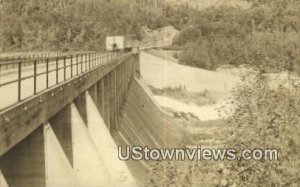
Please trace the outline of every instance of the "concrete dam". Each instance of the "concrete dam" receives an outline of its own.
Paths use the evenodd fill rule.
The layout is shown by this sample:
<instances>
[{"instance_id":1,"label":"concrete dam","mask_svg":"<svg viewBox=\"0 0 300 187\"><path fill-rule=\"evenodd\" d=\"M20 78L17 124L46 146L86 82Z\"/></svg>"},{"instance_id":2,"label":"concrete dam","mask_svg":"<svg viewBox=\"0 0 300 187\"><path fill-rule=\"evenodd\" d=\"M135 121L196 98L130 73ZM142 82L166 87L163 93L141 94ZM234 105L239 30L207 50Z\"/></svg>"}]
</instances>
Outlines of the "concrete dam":
<instances>
[{"instance_id":1,"label":"concrete dam","mask_svg":"<svg viewBox=\"0 0 300 187\"><path fill-rule=\"evenodd\" d=\"M133 52L113 54L109 53L88 52L79 54L43 55L33 58L25 57L7 60L0 67L0 89L1 97L5 98L9 95L16 100L1 101L0 120L0 187L58 187L82 186L86 187L107 186L140 186L147 170L151 169L147 161L121 161L118 157L118 145L138 145L158 148L175 145L178 138L173 135L176 130L174 126L175 120L168 115L158 106L140 73L140 57L139 52Z\"/></svg>"}]
</instances>

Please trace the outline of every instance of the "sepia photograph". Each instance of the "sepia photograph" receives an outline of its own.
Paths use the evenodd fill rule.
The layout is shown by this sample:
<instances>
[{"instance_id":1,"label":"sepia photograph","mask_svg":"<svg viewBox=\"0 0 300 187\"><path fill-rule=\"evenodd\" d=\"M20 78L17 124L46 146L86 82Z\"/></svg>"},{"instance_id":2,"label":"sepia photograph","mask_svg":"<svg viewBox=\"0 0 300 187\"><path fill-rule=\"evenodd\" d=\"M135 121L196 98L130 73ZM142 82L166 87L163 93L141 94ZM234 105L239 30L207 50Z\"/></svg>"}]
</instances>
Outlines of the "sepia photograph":
<instances>
[{"instance_id":1,"label":"sepia photograph","mask_svg":"<svg viewBox=\"0 0 300 187\"><path fill-rule=\"evenodd\" d=\"M0 187L300 187L300 0L0 0Z\"/></svg>"}]
</instances>

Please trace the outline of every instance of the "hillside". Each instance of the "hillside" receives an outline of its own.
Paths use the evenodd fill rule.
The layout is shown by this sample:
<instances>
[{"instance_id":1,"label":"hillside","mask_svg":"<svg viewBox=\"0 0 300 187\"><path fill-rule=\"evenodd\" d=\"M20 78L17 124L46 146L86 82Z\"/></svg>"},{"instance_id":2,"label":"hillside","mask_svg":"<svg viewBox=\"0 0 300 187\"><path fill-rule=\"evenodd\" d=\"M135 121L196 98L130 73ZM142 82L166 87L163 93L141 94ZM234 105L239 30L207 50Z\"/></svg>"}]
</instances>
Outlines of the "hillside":
<instances>
[{"instance_id":1,"label":"hillside","mask_svg":"<svg viewBox=\"0 0 300 187\"><path fill-rule=\"evenodd\" d=\"M76 50L80 51L87 50L102 50L104 47L105 37L109 35L123 35L129 40L134 40L141 41L145 37L144 28L148 28L154 30L166 26L173 15L178 13L170 7L167 8L173 11L172 15L165 15L163 7L156 4L145 1L129 1L125 0L121 1L113 0L108 1L104 0L91 0L87 1L77 0L63 0L59 1L51 0L31 0L27 1L23 0L19 1L0 1L0 52L25 51L61 51Z\"/></svg>"},{"instance_id":2,"label":"hillside","mask_svg":"<svg viewBox=\"0 0 300 187\"><path fill-rule=\"evenodd\" d=\"M217 6L199 11L190 17L188 24L182 28L179 36L175 38L174 43L177 48L181 48L183 52L179 56L180 63L205 69L214 70L220 66L225 65L229 65L238 66L242 64L247 64L259 68L263 67L264 71L280 71L288 69L292 71L300 72L300 56L298 52L300 37L299 33L300 15L299 13L300 5L299 1L290 0L266 1L257 1L248 9L243 9L227 6Z\"/></svg>"}]
</instances>

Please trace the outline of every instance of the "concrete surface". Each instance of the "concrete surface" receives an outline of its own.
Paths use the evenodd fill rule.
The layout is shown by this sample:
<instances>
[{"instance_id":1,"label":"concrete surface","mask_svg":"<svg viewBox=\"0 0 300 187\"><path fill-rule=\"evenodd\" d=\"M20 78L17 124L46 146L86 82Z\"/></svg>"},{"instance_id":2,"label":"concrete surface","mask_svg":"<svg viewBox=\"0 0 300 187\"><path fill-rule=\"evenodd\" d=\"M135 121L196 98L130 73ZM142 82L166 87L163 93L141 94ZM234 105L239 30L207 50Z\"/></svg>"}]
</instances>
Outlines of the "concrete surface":
<instances>
[{"instance_id":1,"label":"concrete surface","mask_svg":"<svg viewBox=\"0 0 300 187\"><path fill-rule=\"evenodd\" d=\"M45 160L46 182L46 187L84 187L87 185L82 184L78 179L74 171L63 150L50 125L46 124L44 127L45 145Z\"/></svg>"},{"instance_id":2,"label":"concrete surface","mask_svg":"<svg viewBox=\"0 0 300 187\"><path fill-rule=\"evenodd\" d=\"M156 88L177 87L181 87L191 92L212 91L226 93L232 89L239 81L239 77L233 75L229 73L223 72L208 71L203 69L186 66L170 62L169 61L153 55L149 54L145 52L141 52L140 57L140 62L141 74L147 83L148 84Z\"/></svg>"},{"instance_id":3,"label":"concrete surface","mask_svg":"<svg viewBox=\"0 0 300 187\"><path fill-rule=\"evenodd\" d=\"M45 177L46 173L45 172L45 164L44 133L43 127L41 126L31 133L28 137L18 144L8 152L2 156L1 155L0 162L0 167L7 182L10 187L41 187L46 185Z\"/></svg>"},{"instance_id":4,"label":"concrete surface","mask_svg":"<svg viewBox=\"0 0 300 187\"><path fill-rule=\"evenodd\" d=\"M195 104L187 104L172 98L163 96L154 96L155 98L162 107L170 108L175 110L177 111L181 111L187 113L192 113L198 117L202 121L219 119L228 117L232 114L233 110L229 110L235 108L227 103L231 100L226 100L219 102L215 104L202 106L200 107ZM219 110L223 108L226 107L226 111L231 111L229 112L221 111Z\"/></svg>"},{"instance_id":5,"label":"concrete surface","mask_svg":"<svg viewBox=\"0 0 300 187\"><path fill-rule=\"evenodd\" d=\"M143 83L145 82L138 79L134 79L128 91L124 108L122 110L120 119L117 131L113 135L116 142L121 145L138 145L158 148L166 146L171 147L179 144L176 140L180 140L182 133L179 127L185 122L179 123L163 112L157 104L153 97L149 89L143 89L148 86ZM130 170L140 185L143 186L150 181L145 181L147 177L150 163L149 161L129 161L126 162Z\"/></svg>"},{"instance_id":6,"label":"concrete surface","mask_svg":"<svg viewBox=\"0 0 300 187\"><path fill-rule=\"evenodd\" d=\"M90 136L85 124L78 111L75 105L73 103L71 106L72 135L73 139L72 138L73 144L73 168L78 177L83 183L86 187L113 186L114 182L110 176L107 168L105 168L105 161L101 159L101 157L97 150L97 149Z\"/></svg>"},{"instance_id":7,"label":"concrete surface","mask_svg":"<svg viewBox=\"0 0 300 187\"><path fill-rule=\"evenodd\" d=\"M201 92L205 91L217 93L220 95L215 104L200 106L195 105L197 104L187 104L175 99L165 96L154 96L159 105L180 112L192 113L197 116L201 120L211 120L225 118L232 114L234 106L232 106L229 98L231 94L231 90L239 84L240 80L239 75L234 75L230 72L212 71L181 65L167 60L152 54L149 54L145 52L141 52L141 73L147 84L160 89L171 87L172 88L176 88L180 87L188 92Z\"/></svg>"},{"instance_id":8,"label":"concrete surface","mask_svg":"<svg viewBox=\"0 0 300 187\"><path fill-rule=\"evenodd\" d=\"M134 178L128 168L125 162L118 160L118 152L117 147L108 129L105 124L103 119L98 111L96 106L89 93L86 91L87 97L86 95L87 113L87 127L94 144L95 144L96 148L100 155L101 159L105 161L104 163L108 171L110 176L114 182L116 186L133 187L137 186L136 182Z\"/></svg>"},{"instance_id":9,"label":"concrete surface","mask_svg":"<svg viewBox=\"0 0 300 187\"><path fill-rule=\"evenodd\" d=\"M0 187L9 187L4 177L2 172L1 171L0 169Z\"/></svg>"}]
</instances>

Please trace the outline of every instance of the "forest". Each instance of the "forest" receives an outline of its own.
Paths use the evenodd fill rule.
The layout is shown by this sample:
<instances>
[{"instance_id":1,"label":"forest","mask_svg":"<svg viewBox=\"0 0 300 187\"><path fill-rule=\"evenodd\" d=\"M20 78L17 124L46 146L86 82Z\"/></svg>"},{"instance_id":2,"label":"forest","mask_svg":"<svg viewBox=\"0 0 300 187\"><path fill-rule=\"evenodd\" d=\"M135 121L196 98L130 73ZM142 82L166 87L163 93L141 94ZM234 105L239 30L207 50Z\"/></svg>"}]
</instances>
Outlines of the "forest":
<instances>
[{"instance_id":1,"label":"forest","mask_svg":"<svg viewBox=\"0 0 300 187\"><path fill-rule=\"evenodd\" d=\"M251 1L251 7L247 9L236 7L223 6L207 8L192 15L185 27L182 28L180 34L173 43L183 51L179 56L181 63L197 67L213 70L222 65L235 65L246 64L254 66L264 66L264 70L279 71L289 69L300 71L300 58L299 54L300 36L300 2L296 0L259 0L257 1Z\"/></svg>"},{"instance_id":2,"label":"forest","mask_svg":"<svg viewBox=\"0 0 300 187\"><path fill-rule=\"evenodd\" d=\"M9 1L0 1L0 52L21 51L64 51L75 50L79 51L90 50L103 50L106 35L125 35L128 39L139 40L142 38L141 31L142 26L154 29L162 27L170 23L177 26L188 18L185 16L180 16L186 12L173 9L171 6L163 5L161 1L129 0L118 1L116 0L54 0L11 0Z\"/></svg>"}]
</instances>

